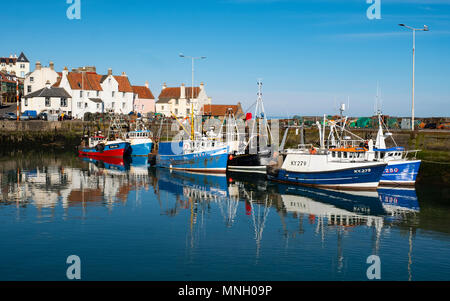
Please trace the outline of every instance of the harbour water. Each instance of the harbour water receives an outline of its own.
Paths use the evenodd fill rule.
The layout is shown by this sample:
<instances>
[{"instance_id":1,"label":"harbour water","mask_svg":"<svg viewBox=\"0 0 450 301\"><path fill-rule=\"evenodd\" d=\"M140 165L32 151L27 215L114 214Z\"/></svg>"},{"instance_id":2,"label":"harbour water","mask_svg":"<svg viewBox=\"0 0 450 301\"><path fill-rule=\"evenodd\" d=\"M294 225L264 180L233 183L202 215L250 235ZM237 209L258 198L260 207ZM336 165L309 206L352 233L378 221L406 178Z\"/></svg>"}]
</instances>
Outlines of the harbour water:
<instances>
[{"instance_id":1,"label":"harbour water","mask_svg":"<svg viewBox=\"0 0 450 301\"><path fill-rule=\"evenodd\" d=\"M418 186L414 189L385 189L374 192L343 192L286 185L269 182L262 176L243 174L229 174L225 176L185 173L147 167L146 159L99 161L76 158L73 154L43 154L34 152L4 155L0 160L0 236L1 240L0 261L0 280L66 280L67 256L74 255L80 256L82 280L365 280L369 255L378 255L381 261L381 280L450 280L450 200L447 186Z\"/></svg>"}]
</instances>

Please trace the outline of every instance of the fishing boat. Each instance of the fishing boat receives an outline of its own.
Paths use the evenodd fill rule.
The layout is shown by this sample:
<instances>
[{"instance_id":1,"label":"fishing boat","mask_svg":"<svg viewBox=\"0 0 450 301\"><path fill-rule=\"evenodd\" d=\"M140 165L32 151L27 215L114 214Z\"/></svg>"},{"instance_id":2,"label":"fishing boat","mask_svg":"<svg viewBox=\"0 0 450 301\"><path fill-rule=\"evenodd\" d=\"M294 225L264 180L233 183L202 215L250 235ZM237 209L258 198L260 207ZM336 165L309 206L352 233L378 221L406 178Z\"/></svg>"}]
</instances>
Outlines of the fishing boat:
<instances>
[{"instance_id":1,"label":"fishing boat","mask_svg":"<svg viewBox=\"0 0 450 301\"><path fill-rule=\"evenodd\" d=\"M168 168L172 170L181 170L195 172L218 173L226 173L229 148L227 144L214 138L204 136L200 133L195 133L194 128L193 107L191 112L191 130L190 134L179 120L175 117L182 127L185 132L190 135L189 139L176 142L159 142L158 147L158 153L156 157L156 166L161 167Z\"/></svg>"},{"instance_id":2,"label":"fishing boat","mask_svg":"<svg viewBox=\"0 0 450 301\"><path fill-rule=\"evenodd\" d=\"M420 167L421 161L416 159L415 158L419 150L414 150L406 151L404 147L398 147L391 133L387 130L386 136L383 132L383 121L381 117L381 112L378 113L379 129L377 135L374 151L374 160L378 160L387 163L387 166L381 177L380 184L387 185L415 185L416 179ZM395 145L395 147L388 148L387 149L385 139L390 137ZM413 159L408 159L408 154L414 154Z\"/></svg>"},{"instance_id":3,"label":"fishing boat","mask_svg":"<svg viewBox=\"0 0 450 301\"><path fill-rule=\"evenodd\" d=\"M365 149L356 147L325 148L324 131L318 121L317 124L319 129L320 143L320 148L316 149L313 145L301 145L296 149L288 149L284 151L282 155L284 159L281 166L269 166L267 170L269 180L275 181L316 187L357 190L374 190L378 187L381 176L387 164L383 162L373 161L367 160L364 155ZM373 141L369 141L368 149L373 149Z\"/></svg>"},{"instance_id":4,"label":"fishing boat","mask_svg":"<svg viewBox=\"0 0 450 301\"><path fill-rule=\"evenodd\" d=\"M225 120L227 126L226 139L230 149L228 161L228 170L236 172L266 173L267 167L271 162L272 158L272 153L270 145L270 140L271 134L265 114L262 96L262 82L258 80L258 96L255 108L254 119L246 120L252 124L244 127L248 129L248 140L246 140L246 132L240 133L234 114L231 110Z\"/></svg>"},{"instance_id":5,"label":"fishing boat","mask_svg":"<svg viewBox=\"0 0 450 301\"><path fill-rule=\"evenodd\" d=\"M226 173L228 156L228 146L222 142L212 141L205 138L200 139L175 142L159 142L158 154L156 158L156 166L163 167L175 170L182 170L194 172L222 173Z\"/></svg>"},{"instance_id":6,"label":"fishing boat","mask_svg":"<svg viewBox=\"0 0 450 301\"><path fill-rule=\"evenodd\" d=\"M153 146L153 141L151 138L151 132L144 127L139 121L136 121L136 129L127 133L125 140L130 143L130 150L129 154L132 156L147 156L151 153Z\"/></svg>"},{"instance_id":7,"label":"fishing boat","mask_svg":"<svg viewBox=\"0 0 450 301\"><path fill-rule=\"evenodd\" d=\"M118 157L123 158L125 154L128 150L130 144L124 140L118 139L111 141L105 137L100 135L95 135L95 136L88 138L87 146L83 147L82 145L79 149L79 155L84 156L109 157Z\"/></svg>"},{"instance_id":8,"label":"fishing boat","mask_svg":"<svg viewBox=\"0 0 450 301\"><path fill-rule=\"evenodd\" d=\"M329 122L330 128L329 145L335 145L339 147L347 147L364 146L365 158L370 161L374 161L383 162L387 164L380 180L380 185L398 186L402 185L414 185L420 168L421 160L415 159L419 150L412 150L406 151L404 147L398 146L393 137L392 133L389 132L382 119L381 111L377 111L379 127L374 147L370 151L367 147L368 141L345 129L345 119L342 123L344 126L338 126L336 121ZM388 148L386 145L386 139L391 138L394 146ZM353 137L348 137L343 136L344 132L349 134ZM383 126L386 130L386 134L384 133ZM356 140L351 139L356 136ZM337 129L340 129L341 135Z\"/></svg>"}]
</instances>

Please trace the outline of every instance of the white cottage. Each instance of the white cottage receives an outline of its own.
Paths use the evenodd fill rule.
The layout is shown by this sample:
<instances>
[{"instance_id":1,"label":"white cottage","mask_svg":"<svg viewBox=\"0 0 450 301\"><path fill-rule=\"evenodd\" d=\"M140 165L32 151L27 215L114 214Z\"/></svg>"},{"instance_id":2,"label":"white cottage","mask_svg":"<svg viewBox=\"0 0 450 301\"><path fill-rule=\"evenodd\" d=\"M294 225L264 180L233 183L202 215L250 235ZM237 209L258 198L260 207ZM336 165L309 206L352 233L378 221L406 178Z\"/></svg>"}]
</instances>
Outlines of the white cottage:
<instances>
[{"instance_id":1,"label":"white cottage","mask_svg":"<svg viewBox=\"0 0 450 301\"><path fill-rule=\"evenodd\" d=\"M38 114L42 112L46 112L52 114L65 114L70 116L72 113L72 100L71 96L64 88L56 87L52 87L48 81L46 87L32 93L26 95L21 103L21 112L30 111L36 111Z\"/></svg>"},{"instance_id":2,"label":"white cottage","mask_svg":"<svg viewBox=\"0 0 450 301\"><path fill-rule=\"evenodd\" d=\"M190 115L193 107L194 114L199 115L204 105L211 104L211 98L206 95L203 82L199 87L187 87L183 84L179 87L167 87L165 83L161 92L158 98L158 102L156 104L156 112L169 117L173 114L178 117L184 118Z\"/></svg>"}]
</instances>

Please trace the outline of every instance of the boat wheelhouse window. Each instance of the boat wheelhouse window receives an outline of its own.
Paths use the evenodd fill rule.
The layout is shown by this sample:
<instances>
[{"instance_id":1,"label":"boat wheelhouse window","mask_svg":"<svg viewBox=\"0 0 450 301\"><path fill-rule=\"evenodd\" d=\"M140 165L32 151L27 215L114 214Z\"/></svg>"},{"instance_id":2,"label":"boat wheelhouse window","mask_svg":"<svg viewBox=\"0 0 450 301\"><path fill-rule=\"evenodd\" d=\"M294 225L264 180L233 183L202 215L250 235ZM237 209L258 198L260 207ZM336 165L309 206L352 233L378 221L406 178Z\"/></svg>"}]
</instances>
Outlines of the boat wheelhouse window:
<instances>
[{"instance_id":1,"label":"boat wheelhouse window","mask_svg":"<svg viewBox=\"0 0 450 301\"><path fill-rule=\"evenodd\" d=\"M338 152L338 158L341 158L342 154L341 156L341 152Z\"/></svg>"},{"instance_id":2,"label":"boat wheelhouse window","mask_svg":"<svg viewBox=\"0 0 450 301\"><path fill-rule=\"evenodd\" d=\"M354 153L349 153L349 158L353 158L354 157Z\"/></svg>"},{"instance_id":3,"label":"boat wheelhouse window","mask_svg":"<svg viewBox=\"0 0 450 301\"><path fill-rule=\"evenodd\" d=\"M347 152L343 152L343 158L347 158Z\"/></svg>"},{"instance_id":4,"label":"boat wheelhouse window","mask_svg":"<svg viewBox=\"0 0 450 301\"><path fill-rule=\"evenodd\" d=\"M333 158L336 157L336 152L334 151L333 150L332 155Z\"/></svg>"},{"instance_id":5,"label":"boat wheelhouse window","mask_svg":"<svg viewBox=\"0 0 450 301\"><path fill-rule=\"evenodd\" d=\"M380 157L382 160L385 156L385 153L384 152L380 152Z\"/></svg>"},{"instance_id":6,"label":"boat wheelhouse window","mask_svg":"<svg viewBox=\"0 0 450 301\"><path fill-rule=\"evenodd\" d=\"M375 159L378 159L379 153L380 152L375 152Z\"/></svg>"},{"instance_id":7,"label":"boat wheelhouse window","mask_svg":"<svg viewBox=\"0 0 450 301\"><path fill-rule=\"evenodd\" d=\"M388 156L392 157L393 155L394 154L390 152L388 155Z\"/></svg>"}]
</instances>

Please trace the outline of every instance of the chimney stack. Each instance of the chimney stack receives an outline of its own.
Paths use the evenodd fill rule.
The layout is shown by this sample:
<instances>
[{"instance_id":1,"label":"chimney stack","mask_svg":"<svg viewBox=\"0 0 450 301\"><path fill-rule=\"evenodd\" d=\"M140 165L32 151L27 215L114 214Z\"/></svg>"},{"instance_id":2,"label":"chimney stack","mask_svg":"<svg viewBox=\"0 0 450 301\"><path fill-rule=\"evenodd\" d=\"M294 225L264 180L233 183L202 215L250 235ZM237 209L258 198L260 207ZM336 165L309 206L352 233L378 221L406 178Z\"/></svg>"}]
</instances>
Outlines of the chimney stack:
<instances>
[{"instance_id":1,"label":"chimney stack","mask_svg":"<svg viewBox=\"0 0 450 301\"><path fill-rule=\"evenodd\" d=\"M122 76L126 77L127 76L125 72L122 72Z\"/></svg>"},{"instance_id":2,"label":"chimney stack","mask_svg":"<svg viewBox=\"0 0 450 301\"><path fill-rule=\"evenodd\" d=\"M110 67L108 70L108 76L111 76L112 74L112 70Z\"/></svg>"},{"instance_id":3,"label":"chimney stack","mask_svg":"<svg viewBox=\"0 0 450 301\"><path fill-rule=\"evenodd\" d=\"M54 63L52 62L50 62L49 66L51 70L54 70Z\"/></svg>"},{"instance_id":4,"label":"chimney stack","mask_svg":"<svg viewBox=\"0 0 450 301\"><path fill-rule=\"evenodd\" d=\"M149 82L147 80L145 83L145 87L148 88L149 88Z\"/></svg>"},{"instance_id":5,"label":"chimney stack","mask_svg":"<svg viewBox=\"0 0 450 301\"><path fill-rule=\"evenodd\" d=\"M185 99L186 97L186 92L184 83L181 84L180 93L180 99Z\"/></svg>"},{"instance_id":6,"label":"chimney stack","mask_svg":"<svg viewBox=\"0 0 450 301\"><path fill-rule=\"evenodd\" d=\"M204 84L202 81L200 84L200 90L203 90L204 88Z\"/></svg>"},{"instance_id":7,"label":"chimney stack","mask_svg":"<svg viewBox=\"0 0 450 301\"><path fill-rule=\"evenodd\" d=\"M37 70L41 70L42 65L41 64L38 60L36 63L35 69Z\"/></svg>"},{"instance_id":8,"label":"chimney stack","mask_svg":"<svg viewBox=\"0 0 450 301\"><path fill-rule=\"evenodd\" d=\"M164 83L162 88L163 90L167 88L167 85L168 84Z\"/></svg>"}]
</instances>

